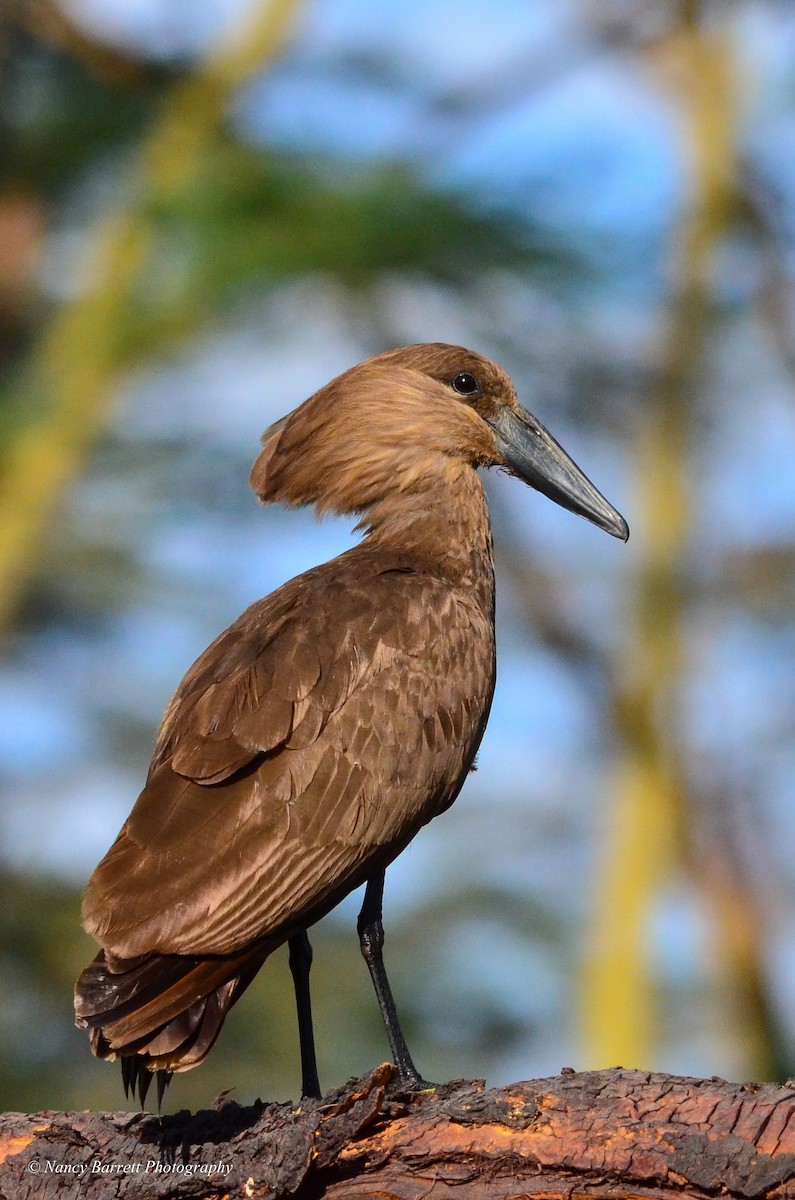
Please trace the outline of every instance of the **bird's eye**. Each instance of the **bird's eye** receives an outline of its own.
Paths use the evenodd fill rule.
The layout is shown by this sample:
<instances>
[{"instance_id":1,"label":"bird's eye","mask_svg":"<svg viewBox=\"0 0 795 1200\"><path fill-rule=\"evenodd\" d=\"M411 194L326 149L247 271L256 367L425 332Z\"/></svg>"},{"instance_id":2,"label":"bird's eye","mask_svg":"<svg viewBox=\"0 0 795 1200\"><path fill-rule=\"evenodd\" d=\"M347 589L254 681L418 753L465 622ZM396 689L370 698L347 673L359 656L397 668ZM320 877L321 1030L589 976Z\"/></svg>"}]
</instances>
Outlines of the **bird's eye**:
<instances>
[{"instance_id":1,"label":"bird's eye","mask_svg":"<svg viewBox=\"0 0 795 1200\"><path fill-rule=\"evenodd\" d=\"M452 386L455 391L462 395L473 395L480 392L480 385L476 378L469 372L461 372L456 375L452 381Z\"/></svg>"}]
</instances>

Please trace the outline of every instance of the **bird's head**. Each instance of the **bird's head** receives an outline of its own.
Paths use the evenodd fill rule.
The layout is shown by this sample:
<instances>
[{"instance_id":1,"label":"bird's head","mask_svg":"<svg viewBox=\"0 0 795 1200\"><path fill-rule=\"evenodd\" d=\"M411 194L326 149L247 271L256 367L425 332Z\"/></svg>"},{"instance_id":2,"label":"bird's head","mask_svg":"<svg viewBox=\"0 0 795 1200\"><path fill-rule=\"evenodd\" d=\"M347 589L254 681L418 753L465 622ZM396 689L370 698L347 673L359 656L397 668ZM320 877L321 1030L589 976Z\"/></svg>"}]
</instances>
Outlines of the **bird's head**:
<instances>
[{"instance_id":1,"label":"bird's head","mask_svg":"<svg viewBox=\"0 0 795 1200\"><path fill-rule=\"evenodd\" d=\"M462 347L438 343L408 346L373 357L344 372L265 432L262 450L251 471L250 484L263 502L282 501L292 504L315 504L320 511L367 512L396 494L418 493L464 469L499 466L567 509L582 516L614 536L626 540L630 532L624 519L605 499L539 421L519 404L512 382L495 362Z\"/></svg>"}]
</instances>

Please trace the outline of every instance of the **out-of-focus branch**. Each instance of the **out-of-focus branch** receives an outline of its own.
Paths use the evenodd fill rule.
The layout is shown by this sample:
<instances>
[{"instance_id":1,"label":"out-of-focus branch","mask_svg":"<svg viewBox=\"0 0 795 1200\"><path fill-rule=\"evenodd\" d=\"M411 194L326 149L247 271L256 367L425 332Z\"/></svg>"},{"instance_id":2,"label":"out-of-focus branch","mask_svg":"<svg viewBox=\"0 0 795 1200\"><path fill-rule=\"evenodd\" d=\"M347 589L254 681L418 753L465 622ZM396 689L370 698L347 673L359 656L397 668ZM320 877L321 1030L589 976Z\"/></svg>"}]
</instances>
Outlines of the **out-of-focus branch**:
<instances>
[{"instance_id":1,"label":"out-of-focus branch","mask_svg":"<svg viewBox=\"0 0 795 1200\"><path fill-rule=\"evenodd\" d=\"M153 208L179 191L197 172L223 120L235 89L279 50L299 7L297 0L273 0L258 7L246 23L189 78L176 84L141 151L135 197L127 209L110 216L96 238L94 279L85 292L59 310L33 354L22 386L24 406L40 415L21 428L4 456L0 493L0 626L8 624L38 553L40 533L60 491L75 476L109 409L112 381L125 359L125 316L136 295L146 296L145 272L154 248Z\"/></svg>"},{"instance_id":2,"label":"out-of-focus branch","mask_svg":"<svg viewBox=\"0 0 795 1200\"><path fill-rule=\"evenodd\" d=\"M791 233L784 228L785 201L777 196L771 184L761 179L753 169L747 168L743 173L742 183L743 187L744 214L754 239L762 271L758 294L759 312L781 362L791 381L795 384L795 323L793 319L793 282L787 267L790 250Z\"/></svg>"},{"instance_id":3,"label":"out-of-focus branch","mask_svg":"<svg viewBox=\"0 0 795 1200\"><path fill-rule=\"evenodd\" d=\"M131 56L98 42L78 26L54 0L11 0L2 18L7 22L14 21L37 39L47 43L80 62L89 73L107 83L135 84L149 77L151 70Z\"/></svg>"}]
</instances>

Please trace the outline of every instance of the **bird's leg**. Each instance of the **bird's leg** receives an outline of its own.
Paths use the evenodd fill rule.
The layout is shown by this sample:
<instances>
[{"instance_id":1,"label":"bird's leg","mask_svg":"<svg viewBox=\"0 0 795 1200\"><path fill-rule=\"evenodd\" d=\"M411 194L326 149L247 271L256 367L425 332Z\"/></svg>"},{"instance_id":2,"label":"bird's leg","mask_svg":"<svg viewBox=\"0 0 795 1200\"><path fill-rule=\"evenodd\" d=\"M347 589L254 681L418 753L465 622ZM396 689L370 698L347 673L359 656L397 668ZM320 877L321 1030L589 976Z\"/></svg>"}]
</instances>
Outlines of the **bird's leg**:
<instances>
[{"instance_id":1,"label":"bird's leg","mask_svg":"<svg viewBox=\"0 0 795 1200\"><path fill-rule=\"evenodd\" d=\"M357 924L361 951L369 969L382 1015L401 1087L407 1090L421 1090L431 1086L421 1077L414 1064L398 1019L395 1003L385 970L382 952L384 937L382 921L382 906L385 872L382 870L368 881L362 907Z\"/></svg>"},{"instance_id":2,"label":"bird's leg","mask_svg":"<svg viewBox=\"0 0 795 1200\"><path fill-rule=\"evenodd\" d=\"M302 1077L302 1098L320 1099L321 1093L318 1076L313 1029L309 980L310 970L313 959L313 954L306 930L288 939L289 953L289 963L294 983L298 1022Z\"/></svg>"}]
</instances>

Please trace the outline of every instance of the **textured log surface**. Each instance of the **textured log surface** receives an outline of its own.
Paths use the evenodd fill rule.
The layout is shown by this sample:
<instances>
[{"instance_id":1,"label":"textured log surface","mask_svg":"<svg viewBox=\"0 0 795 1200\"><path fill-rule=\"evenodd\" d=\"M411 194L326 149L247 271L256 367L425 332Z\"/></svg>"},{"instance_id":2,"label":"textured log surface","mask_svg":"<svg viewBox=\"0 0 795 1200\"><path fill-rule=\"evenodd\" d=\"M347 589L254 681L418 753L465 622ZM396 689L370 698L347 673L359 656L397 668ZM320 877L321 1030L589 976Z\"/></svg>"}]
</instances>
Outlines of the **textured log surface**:
<instances>
[{"instance_id":1,"label":"textured log surface","mask_svg":"<svg viewBox=\"0 0 795 1200\"><path fill-rule=\"evenodd\" d=\"M382 1198L453 1200L585 1199L666 1200L675 1197L795 1198L795 1087L684 1078L626 1070L573 1073L487 1091L481 1082L460 1081L409 1099L389 1095L393 1068L386 1064L316 1103L242 1106L228 1100L213 1110L158 1118L151 1115L72 1113L6 1114L0 1118L0 1196L7 1200L26 1197L105 1200L215 1198Z\"/></svg>"}]
</instances>

